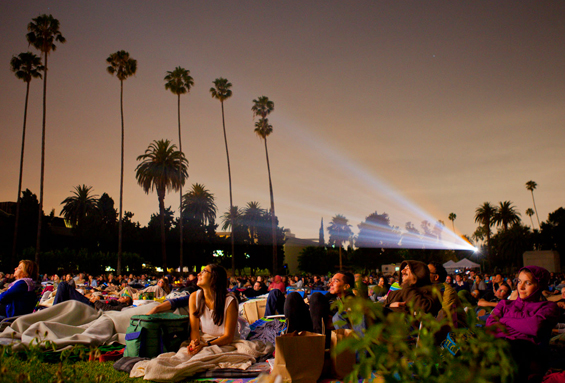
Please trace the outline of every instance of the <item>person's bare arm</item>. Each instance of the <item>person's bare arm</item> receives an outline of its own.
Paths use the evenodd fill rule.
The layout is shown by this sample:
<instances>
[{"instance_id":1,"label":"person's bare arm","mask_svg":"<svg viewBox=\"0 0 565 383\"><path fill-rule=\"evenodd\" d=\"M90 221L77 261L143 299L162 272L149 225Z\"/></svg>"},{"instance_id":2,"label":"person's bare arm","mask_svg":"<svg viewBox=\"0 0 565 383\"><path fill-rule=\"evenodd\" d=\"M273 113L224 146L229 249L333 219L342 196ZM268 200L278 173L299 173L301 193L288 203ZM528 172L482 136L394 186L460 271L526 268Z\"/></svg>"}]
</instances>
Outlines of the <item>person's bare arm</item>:
<instances>
[{"instance_id":1,"label":"person's bare arm","mask_svg":"<svg viewBox=\"0 0 565 383\"><path fill-rule=\"evenodd\" d=\"M200 339L200 319L196 315L197 310L196 305L197 294L191 294L189 300L190 326L190 336L191 342L187 348L190 355L194 355L201 351L205 344Z\"/></svg>"},{"instance_id":2,"label":"person's bare arm","mask_svg":"<svg viewBox=\"0 0 565 383\"><path fill-rule=\"evenodd\" d=\"M162 312L169 311L172 309L171 303L169 301L165 301L159 305L152 308L147 314L148 315L154 314Z\"/></svg>"},{"instance_id":3,"label":"person's bare arm","mask_svg":"<svg viewBox=\"0 0 565 383\"><path fill-rule=\"evenodd\" d=\"M483 299L480 299L477 304L478 306L483 307L497 307L495 306L499 303L495 302L489 302Z\"/></svg>"}]
</instances>

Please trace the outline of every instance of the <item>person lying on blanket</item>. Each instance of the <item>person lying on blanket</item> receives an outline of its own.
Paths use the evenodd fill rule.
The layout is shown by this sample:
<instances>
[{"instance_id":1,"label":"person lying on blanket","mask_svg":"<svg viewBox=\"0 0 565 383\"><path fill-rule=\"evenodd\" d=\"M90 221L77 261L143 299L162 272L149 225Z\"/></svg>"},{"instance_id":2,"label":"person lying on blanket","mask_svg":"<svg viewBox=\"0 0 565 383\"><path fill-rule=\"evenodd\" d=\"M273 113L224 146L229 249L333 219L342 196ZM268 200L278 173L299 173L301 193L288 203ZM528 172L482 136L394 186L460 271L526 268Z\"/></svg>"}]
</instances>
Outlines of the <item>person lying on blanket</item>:
<instances>
[{"instance_id":1,"label":"person lying on blanket","mask_svg":"<svg viewBox=\"0 0 565 383\"><path fill-rule=\"evenodd\" d=\"M117 300L103 300L99 295L90 297L83 295L74 288L70 286L67 282L61 282L58 287L53 304L54 305L70 300L76 300L102 311L120 311L124 308L132 305L133 299L127 288Z\"/></svg>"}]
</instances>

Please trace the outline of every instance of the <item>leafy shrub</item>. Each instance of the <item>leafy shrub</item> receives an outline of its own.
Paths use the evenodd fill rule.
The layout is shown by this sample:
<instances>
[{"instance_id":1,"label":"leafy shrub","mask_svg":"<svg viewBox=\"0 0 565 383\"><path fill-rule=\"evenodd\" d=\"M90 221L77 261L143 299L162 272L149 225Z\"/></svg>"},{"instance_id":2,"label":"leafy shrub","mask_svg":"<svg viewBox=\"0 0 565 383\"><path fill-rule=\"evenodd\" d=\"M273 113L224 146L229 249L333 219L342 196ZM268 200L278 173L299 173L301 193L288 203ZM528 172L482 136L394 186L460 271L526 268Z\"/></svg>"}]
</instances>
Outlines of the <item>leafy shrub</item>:
<instances>
[{"instance_id":1,"label":"leafy shrub","mask_svg":"<svg viewBox=\"0 0 565 383\"><path fill-rule=\"evenodd\" d=\"M432 383L485 382L499 382L503 383L512 381L515 365L510 355L508 345L504 340L495 338L487 329L477 326L476 320L472 315L468 316L469 329L454 329L453 323L448 319L440 322L430 314L418 314L414 317L403 313L385 313L382 305L373 303L364 299L356 298L336 305L340 311L346 310L345 317L354 324L360 324L364 314L371 324L362 336L356 336L345 340L336 347L337 354L345 349L354 350L358 353L358 362L348 379L353 380L358 376L370 380L373 371L377 371L386 382L428 382ZM451 337L456 340L459 351L455 357L445 349L439 346L436 339L448 325L452 328Z\"/></svg>"}]
</instances>

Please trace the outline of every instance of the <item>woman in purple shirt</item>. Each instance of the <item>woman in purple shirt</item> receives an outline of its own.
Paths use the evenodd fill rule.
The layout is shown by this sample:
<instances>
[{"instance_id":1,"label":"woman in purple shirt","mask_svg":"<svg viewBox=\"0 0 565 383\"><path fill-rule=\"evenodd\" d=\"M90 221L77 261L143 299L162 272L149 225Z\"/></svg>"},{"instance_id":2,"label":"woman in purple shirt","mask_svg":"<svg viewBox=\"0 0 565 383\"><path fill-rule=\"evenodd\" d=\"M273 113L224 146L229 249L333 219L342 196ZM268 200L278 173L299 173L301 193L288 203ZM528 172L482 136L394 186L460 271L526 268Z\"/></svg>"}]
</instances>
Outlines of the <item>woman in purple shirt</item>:
<instances>
[{"instance_id":1,"label":"woman in purple shirt","mask_svg":"<svg viewBox=\"0 0 565 383\"><path fill-rule=\"evenodd\" d=\"M9 285L8 289L0 295L0 318L7 318L32 313L37 302L37 295L35 292L35 282L38 277L38 269L36 263L30 260L21 260L14 273L15 281Z\"/></svg>"},{"instance_id":2,"label":"woman in purple shirt","mask_svg":"<svg viewBox=\"0 0 565 383\"><path fill-rule=\"evenodd\" d=\"M499 338L506 338L510 343L512 355L517 363L518 367L517 382L527 381L530 373L543 373L547 360L547 346L552 330L557 324L559 316L559 311L556 303L546 301L541 292L547 288L550 274L546 269L536 266L526 266L520 270L517 287L519 296L515 301L503 300L499 302L487 320L487 326L499 324L495 331L495 336Z\"/></svg>"}]
</instances>

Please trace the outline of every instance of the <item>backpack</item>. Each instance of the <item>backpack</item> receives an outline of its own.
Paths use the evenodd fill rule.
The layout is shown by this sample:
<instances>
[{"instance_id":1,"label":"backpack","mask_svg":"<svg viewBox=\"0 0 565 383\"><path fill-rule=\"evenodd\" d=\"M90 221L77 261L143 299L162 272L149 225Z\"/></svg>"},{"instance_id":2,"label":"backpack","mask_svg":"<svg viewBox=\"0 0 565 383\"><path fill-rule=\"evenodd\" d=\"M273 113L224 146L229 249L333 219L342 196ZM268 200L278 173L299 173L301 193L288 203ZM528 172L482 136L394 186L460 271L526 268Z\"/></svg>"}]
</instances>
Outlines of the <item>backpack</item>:
<instances>
[{"instance_id":1,"label":"backpack","mask_svg":"<svg viewBox=\"0 0 565 383\"><path fill-rule=\"evenodd\" d=\"M166 352L177 352L182 342L188 340L190 333L189 329L190 325L189 316L170 313L159 313L150 315L135 315L131 317L130 324L127 329L125 340L126 340L126 347L124 353L124 357L147 357L152 358Z\"/></svg>"}]
</instances>

